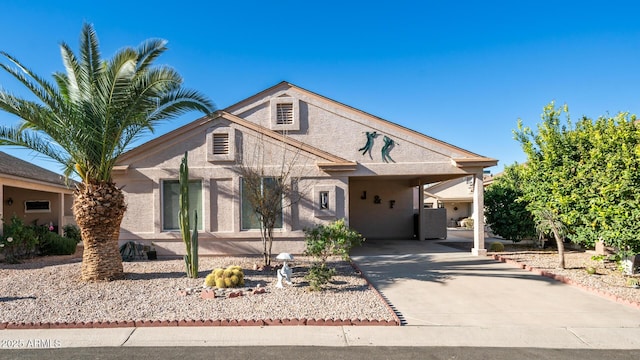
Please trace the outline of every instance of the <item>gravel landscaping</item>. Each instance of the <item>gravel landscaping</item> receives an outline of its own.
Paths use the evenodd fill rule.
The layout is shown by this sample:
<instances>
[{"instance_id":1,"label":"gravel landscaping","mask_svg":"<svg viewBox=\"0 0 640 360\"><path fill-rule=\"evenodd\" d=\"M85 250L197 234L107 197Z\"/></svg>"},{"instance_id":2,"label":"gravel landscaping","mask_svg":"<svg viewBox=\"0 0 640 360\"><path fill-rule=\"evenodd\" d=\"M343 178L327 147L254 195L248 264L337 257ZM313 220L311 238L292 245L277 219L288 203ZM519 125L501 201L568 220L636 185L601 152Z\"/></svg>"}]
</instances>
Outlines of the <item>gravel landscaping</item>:
<instances>
[{"instance_id":1,"label":"gravel landscaping","mask_svg":"<svg viewBox=\"0 0 640 360\"><path fill-rule=\"evenodd\" d=\"M274 270L254 270L255 265L261 263L261 258L241 257L201 257L200 262L200 279L186 279L183 259L148 261L144 260L124 263L125 279L104 283L85 283L80 281L80 259L60 258L32 259L21 264L0 264L0 323L56 323L159 320L164 321L199 320L323 319L342 320L374 320L392 322L396 321L395 315L374 289L370 288L366 280L350 264L336 259L331 261L329 265L337 268L337 274L324 291L310 291L304 276L311 259L300 257L289 263L293 270L293 285L282 288L276 288L277 279ZM233 289L237 297L229 297L230 290L213 299L203 299L200 295L205 276L215 268L225 268L231 265L238 265L243 268L245 276L245 287Z\"/></svg>"},{"instance_id":2,"label":"gravel landscaping","mask_svg":"<svg viewBox=\"0 0 640 360\"><path fill-rule=\"evenodd\" d=\"M93 322L215 320L254 321L270 319L325 319L337 322L348 320L378 321L382 323L393 323L398 320L383 299L351 265L338 259L332 259L330 265L337 268L338 273L324 291L311 291L304 276L311 263L310 258L298 257L290 265L293 270L293 285L280 289L275 287L277 282L275 271L254 269L262 262L260 257L204 257L200 259L200 279L186 279L183 259L124 262L125 279L104 283L87 283L79 281L80 259L68 257L47 257L28 260L21 264L0 263L0 324L43 323L47 324ZM566 269L557 269L558 257L557 252L507 244L504 252L488 254L504 261L514 262L520 266L562 276L573 284L640 306L640 289L630 287L627 282L628 278L619 271L615 262L594 261L590 252L566 250ZM205 276L215 268L225 268L231 265L241 265L245 274L245 287L217 292L217 297L210 299L201 298L202 286ZM588 266L596 269L595 275L587 272Z\"/></svg>"},{"instance_id":3,"label":"gravel landscaping","mask_svg":"<svg viewBox=\"0 0 640 360\"><path fill-rule=\"evenodd\" d=\"M619 270L616 262L605 262L591 259L596 254L588 251L566 250L565 255L565 269L558 269L559 258L556 250L543 250L524 246L507 244L504 252L489 253L517 263L549 273L565 277L573 284L617 298L623 301L634 303L640 308L640 289L628 286L627 282L630 276L640 280L639 275L626 276ZM596 274L589 274L586 269L592 267L596 270Z\"/></svg>"}]
</instances>

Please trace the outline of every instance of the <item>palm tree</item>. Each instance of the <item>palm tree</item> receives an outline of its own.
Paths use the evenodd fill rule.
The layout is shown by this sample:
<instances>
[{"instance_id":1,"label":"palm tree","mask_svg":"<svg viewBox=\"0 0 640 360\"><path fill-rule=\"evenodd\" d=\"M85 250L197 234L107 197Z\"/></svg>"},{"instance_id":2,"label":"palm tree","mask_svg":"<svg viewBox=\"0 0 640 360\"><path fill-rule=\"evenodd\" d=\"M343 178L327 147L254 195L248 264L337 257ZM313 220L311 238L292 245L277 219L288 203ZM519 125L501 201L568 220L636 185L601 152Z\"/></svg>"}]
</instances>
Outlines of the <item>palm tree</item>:
<instances>
[{"instance_id":1,"label":"palm tree","mask_svg":"<svg viewBox=\"0 0 640 360\"><path fill-rule=\"evenodd\" d=\"M73 207L75 219L81 230L84 247L82 266L82 279L86 281L117 279L123 277L123 268L118 246L120 224L126 209L123 193L112 181L111 173L117 159L133 141L160 122L194 110L211 113L215 107L208 98L197 91L183 88L181 76L174 69L164 66L152 66L155 59L166 51L166 40L149 39L136 48L128 47L120 50L109 60L101 59L97 36L92 25L84 23L81 33L79 55L75 55L67 44L60 44L62 59L66 71L53 74L54 84L35 74L8 53L0 52L13 66L0 63L0 67L22 83L39 101L33 101L18 97L0 88L0 109L20 117L21 123L16 126L0 126L0 144L20 146L34 150L61 163L67 178L75 173L83 181L76 186Z\"/></svg>"}]
</instances>

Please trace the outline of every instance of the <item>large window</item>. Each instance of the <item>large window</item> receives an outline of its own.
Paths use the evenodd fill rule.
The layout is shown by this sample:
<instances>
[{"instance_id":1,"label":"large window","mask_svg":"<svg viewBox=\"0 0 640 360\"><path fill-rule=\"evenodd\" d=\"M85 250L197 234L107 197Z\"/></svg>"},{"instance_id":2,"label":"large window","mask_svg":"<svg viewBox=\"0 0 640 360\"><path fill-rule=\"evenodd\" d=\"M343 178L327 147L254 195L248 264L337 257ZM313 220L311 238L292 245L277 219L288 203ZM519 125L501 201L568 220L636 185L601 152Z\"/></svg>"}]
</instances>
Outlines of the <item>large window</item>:
<instances>
[{"instance_id":1,"label":"large window","mask_svg":"<svg viewBox=\"0 0 640 360\"><path fill-rule=\"evenodd\" d=\"M180 206L179 198L180 194L180 185L178 180L164 180L162 183L162 198L163 220L163 230L179 230L179 217L178 217ZM193 229L194 219L194 211L197 210L198 214L198 229L202 231L202 220L204 216L202 209L202 180L191 180L189 183L189 199L190 211L189 216L191 229Z\"/></svg>"},{"instance_id":2,"label":"large window","mask_svg":"<svg viewBox=\"0 0 640 360\"><path fill-rule=\"evenodd\" d=\"M260 222L256 213L254 206L250 200L250 196L251 190L244 180L245 179L241 179L241 192L242 196L241 201L241 207L242 211L241 220L241 227L243 230L260 229ZM276 188L277 180L276 178L265 177L260 180L259 188L260 198L267 199L269 198L268 194ZM282 208L282 197L279 198L280 203L275 206L277 212L275 225L274 228L282 228L283 221Z\"/></svg>"}]
</instances>

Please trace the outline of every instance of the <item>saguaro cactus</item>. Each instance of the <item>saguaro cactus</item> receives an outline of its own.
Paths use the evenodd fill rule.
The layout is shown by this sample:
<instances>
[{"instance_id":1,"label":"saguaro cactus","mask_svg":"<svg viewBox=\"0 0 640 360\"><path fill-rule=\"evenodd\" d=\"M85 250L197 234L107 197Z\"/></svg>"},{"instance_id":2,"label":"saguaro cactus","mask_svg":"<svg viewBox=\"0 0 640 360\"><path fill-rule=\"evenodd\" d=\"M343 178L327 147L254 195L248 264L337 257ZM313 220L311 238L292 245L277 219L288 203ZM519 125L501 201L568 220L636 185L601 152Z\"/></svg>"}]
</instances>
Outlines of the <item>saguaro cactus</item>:
<instances>
[{"instance_id":1,"label":"saguaro cactus","mask_svg":"<svg viewBox=\"0 0 640 360\"><path fill-rule=\"evenodd\" d=\"M186 255L184 255L184 259L186 267L187 276L191 278L198 278L198 241L197 218L197 211L194 210L194 220L195 222L192 235L190 232L189 209L189 187L188 152L185 153L180 166L179 180L180 186L180 199L179 221L182 238L185 244L186 250Z\"/></svg>"}]
</instances>

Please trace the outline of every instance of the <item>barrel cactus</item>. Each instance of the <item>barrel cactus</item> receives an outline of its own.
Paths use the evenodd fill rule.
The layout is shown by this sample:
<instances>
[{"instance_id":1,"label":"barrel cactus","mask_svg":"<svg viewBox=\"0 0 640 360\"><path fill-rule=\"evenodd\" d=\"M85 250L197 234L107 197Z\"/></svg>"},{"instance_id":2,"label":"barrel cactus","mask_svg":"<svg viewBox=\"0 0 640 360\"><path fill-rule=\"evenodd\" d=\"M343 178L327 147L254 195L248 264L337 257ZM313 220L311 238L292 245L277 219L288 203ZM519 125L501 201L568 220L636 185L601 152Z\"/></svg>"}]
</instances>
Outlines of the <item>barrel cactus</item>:
<instances>
[{"instance_id":1,"label":"barrel cactus","mask_svg":"<svg viewBox=\"0 0 640 360\"><path fill-rule=\"evenodd\" d=\"M244 274L242 268L239 266L230 266L225 269L219 268L213 270L205 279L204 286L206 287L229 288L236 287L244 285Z\"/></svg>"},{"instance_id":2,"label":"barrel cactus","mask_svg":"<svg viewBox=\"0 0 640 360\"><path fill-rule=\"evenodd\" d=\"M504 251L504 245L500 242L495 241L497 242L492 242L490 245L490 249L488 249L492 252L500 252Z\"/></svg>"}]
</instances>

